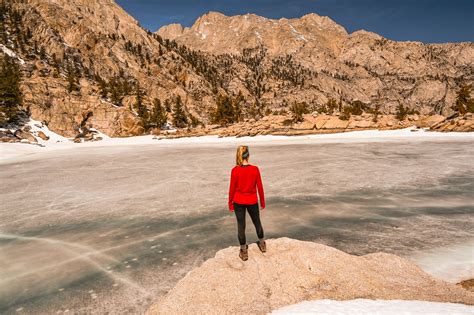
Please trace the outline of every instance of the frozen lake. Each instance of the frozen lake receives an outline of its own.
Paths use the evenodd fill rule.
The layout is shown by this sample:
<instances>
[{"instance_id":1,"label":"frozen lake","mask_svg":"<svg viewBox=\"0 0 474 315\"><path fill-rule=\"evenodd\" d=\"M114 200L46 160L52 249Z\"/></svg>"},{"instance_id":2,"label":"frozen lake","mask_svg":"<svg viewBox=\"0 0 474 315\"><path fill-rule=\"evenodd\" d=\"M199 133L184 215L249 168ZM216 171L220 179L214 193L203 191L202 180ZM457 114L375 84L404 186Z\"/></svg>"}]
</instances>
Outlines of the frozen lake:
<instances>
[{"instance_id":1,"label":"frozen lake","mask_svg":"<svg viewBox=\"0 0 474 315\"><path fill-rule=\"evenodd\" d=\"M189 271L222 248L237 244L235 216L227 210L227 194L230 170L233 166L236 143L202 143L173 145L157 141L152 145L125 145L89 147L48 152L25 159L11 160L0 165L2 184L0 212L0 313L55 313L64 311L94 313L138 313L144 311L154 299L168 290ZM474 137L441 137L439 138L394 138L378 141L356 140L352 141L288 140L250 143L251 163L260 166L268 205L261 215L267 238L283 236L320 242L354 254L383 251L409 257L421 262L427 270L441 262L446 265L461 260L473 262L474 218ZM257 240L250 220L246 230L249 242ZM437 260L437 250L451 248L452 252L443 253L443 260ZM444 272L443 277L454 282L457 275ZM469 265L463 272L471 273Z\"/></svg>"}]
</instances>

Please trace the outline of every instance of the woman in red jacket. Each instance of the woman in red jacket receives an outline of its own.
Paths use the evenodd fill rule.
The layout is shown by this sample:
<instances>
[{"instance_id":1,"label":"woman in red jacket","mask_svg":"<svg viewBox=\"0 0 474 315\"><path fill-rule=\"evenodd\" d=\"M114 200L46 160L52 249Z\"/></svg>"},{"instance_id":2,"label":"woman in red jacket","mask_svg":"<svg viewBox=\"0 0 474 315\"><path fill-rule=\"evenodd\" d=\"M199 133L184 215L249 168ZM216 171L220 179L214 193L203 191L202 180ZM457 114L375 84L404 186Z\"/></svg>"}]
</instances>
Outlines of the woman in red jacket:
<instances>
[{"instance_id":1,"label":"woman in red jacket","mask_svg":"<svg viewBox=\"0 0 474 315\"><path fill-rule=\"evenodd\" d=\"M232 169L229 192L229 210L234 211L237 219L238 231L238 237L240 245L240 250L239 257L245 261L248 259L248 246L246 243L245 226L246 228L246 211L248 211L256 230L259 240L257 244L259 248L262 252L266 252L266 244L264 240L264 234L260 219L257 192L260 199L260 203L262 210L265 208L264 192L260 173L258 167L249 164L249 150L247 146L238 146L236 156L236 166Z\"/></svg>"}]
</instances>

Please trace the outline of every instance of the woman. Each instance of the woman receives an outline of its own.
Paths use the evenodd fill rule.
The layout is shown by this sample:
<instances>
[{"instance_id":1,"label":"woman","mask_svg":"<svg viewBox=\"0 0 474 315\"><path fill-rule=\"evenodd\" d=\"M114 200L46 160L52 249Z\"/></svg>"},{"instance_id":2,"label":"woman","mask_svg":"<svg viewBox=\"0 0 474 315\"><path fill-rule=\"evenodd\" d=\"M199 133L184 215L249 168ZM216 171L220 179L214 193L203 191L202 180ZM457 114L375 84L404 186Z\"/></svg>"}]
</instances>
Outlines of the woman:
<instances>
[{"instance_id":1,"label":"woman","mask_svg":"<svg viewBox=\"0 0 474 315\"><path fill-rule=\"evenodd\" d=\"M264 234L260 219L257 192L260 199L260 203L262 210L265 208L264 192L260 173L258 167L249 164L249 150L248 146L238 146L236 156L236 166L232 169L229 192L229 211L234 211L237 219L238 231L238 237L240 245L240 250L239 257L244 261L248 260L248 246L246 243L245 229L246 225L246 211L248 211L256 230L259 240L257 244L259 248L262 252L266 252L266 244L264 240Z\"/></svg>"}]
</instances>

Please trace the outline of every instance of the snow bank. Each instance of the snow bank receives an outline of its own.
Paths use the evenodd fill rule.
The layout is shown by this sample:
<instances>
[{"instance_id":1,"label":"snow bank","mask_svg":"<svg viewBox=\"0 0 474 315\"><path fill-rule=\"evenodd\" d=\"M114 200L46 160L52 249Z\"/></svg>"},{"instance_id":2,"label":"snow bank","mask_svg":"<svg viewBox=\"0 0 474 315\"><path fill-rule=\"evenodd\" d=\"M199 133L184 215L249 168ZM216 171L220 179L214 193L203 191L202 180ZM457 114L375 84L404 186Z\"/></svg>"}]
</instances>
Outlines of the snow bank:
<instances>
[{"instance_id":1,"label":"snow bank","mask_svg":"<svg viewBox=\"0 0 474 315\"><path fill-rule=\"evenodd\" d=\"M33 134L40 144L46 145L50 143L63 143L71 141L69 139L58 134L52 131L45 125L42 122L31 119L30 119L27 125L31 127L31 128L30 132ZM44 140L39 137L38 134L41 130L48 138L49 136L49 140Z\"/></svg>"},{"instance_id":2,"label":"snow bank","mask_svg":"<svg viewBox=\"0 0 474 315\"><path fill-rule=\"evenodd\" d=\"M284 307L274 311L270 314L361 314L393 315L406 314L404 315L413 314L474 314L474 307L461 304L418 301L394 300L377 300L358 299L354 300L341 301L329 300L324 300L306 301L296 304Z\"/></svg>"}]
</instances>

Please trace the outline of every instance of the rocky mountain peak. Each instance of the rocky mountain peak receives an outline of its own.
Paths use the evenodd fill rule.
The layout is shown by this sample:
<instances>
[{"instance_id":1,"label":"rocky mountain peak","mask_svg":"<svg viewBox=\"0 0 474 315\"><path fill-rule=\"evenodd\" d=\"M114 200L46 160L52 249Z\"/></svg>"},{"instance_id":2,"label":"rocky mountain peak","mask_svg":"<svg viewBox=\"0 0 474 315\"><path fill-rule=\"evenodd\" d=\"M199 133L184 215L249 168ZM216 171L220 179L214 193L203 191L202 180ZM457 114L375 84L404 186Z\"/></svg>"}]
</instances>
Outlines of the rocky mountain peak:
<instances>
[{"instance_id":1,"label":"rocky mountain peak","mask_svg":"<svg viewBox=\"0 0 474 315\"><path fill-rule=\"evenodd\" d=\"M157 33L164 38L175 40L199 50L214 53L241 53L242 49L263 46L267 48L270 54L274 55L292 53L309 44L313 46L317 43L323 49L335 50L334 43L339 43L347 34L346 30L329 18L312 13L299 18L289 19L284 18L278 19L272 19L252 14L229 16L216 12L210 12L197 19L193 26L181 32L174 27L165 26L159 29Z\"/></svg>"},{"instance_id":2,"label":"rocky mountain peak","mask_svg":"<svg viewBox=\"0 0 474 315\"><path fill-rule=\"evenodd\" d=\"M167 34L163 37L168 38L175 38L183 34L184 30L184 28L181 24L177 23L173 23L162 27L160 30L161 34Z\"/></svg>"}]
</instances>

